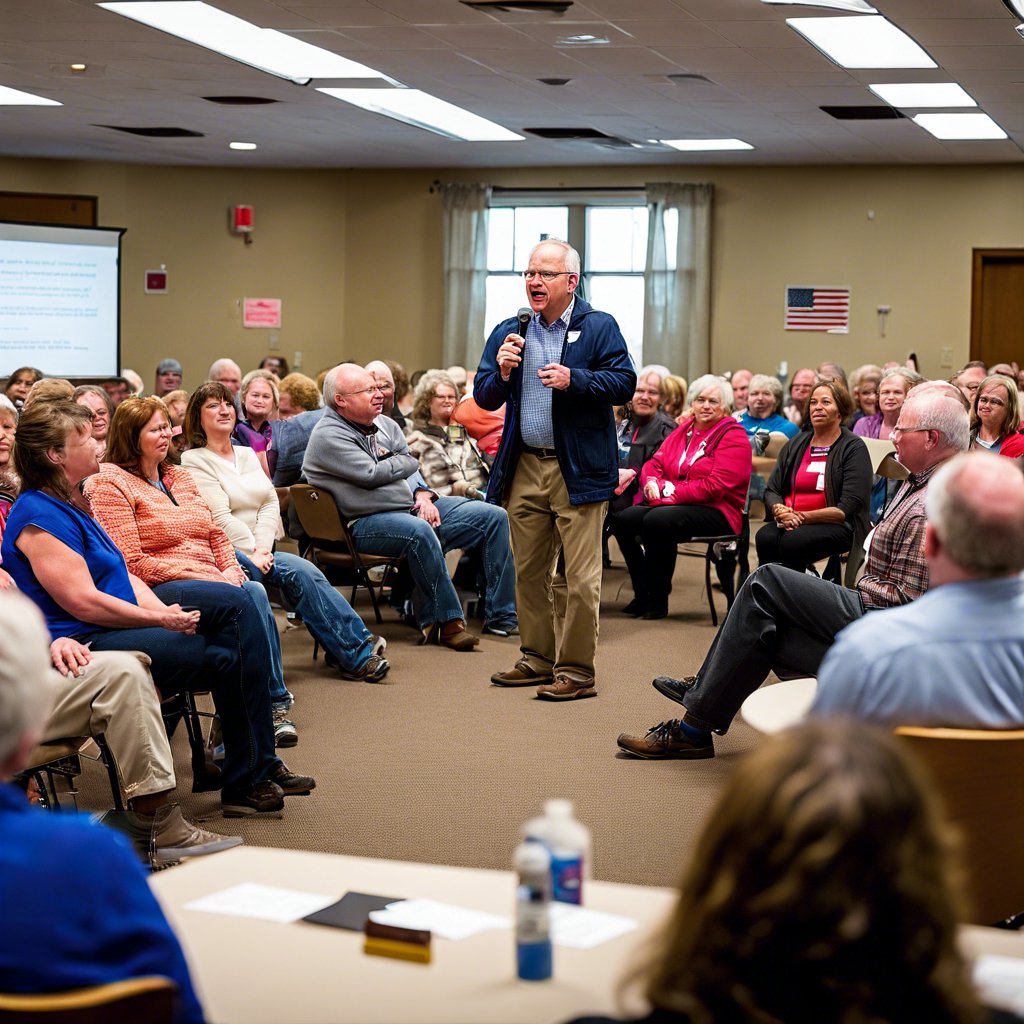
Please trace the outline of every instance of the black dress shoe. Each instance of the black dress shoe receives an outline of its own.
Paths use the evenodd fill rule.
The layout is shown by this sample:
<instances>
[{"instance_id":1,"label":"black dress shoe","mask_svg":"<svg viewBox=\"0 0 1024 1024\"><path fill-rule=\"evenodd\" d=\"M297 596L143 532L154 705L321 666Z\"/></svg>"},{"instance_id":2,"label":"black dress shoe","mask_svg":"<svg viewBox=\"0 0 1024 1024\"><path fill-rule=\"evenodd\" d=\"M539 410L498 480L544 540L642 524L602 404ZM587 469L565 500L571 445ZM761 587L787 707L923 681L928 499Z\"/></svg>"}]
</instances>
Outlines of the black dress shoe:
<instances>
[{"instance_id":1,"label":"black dress shoe","mask_svg":"<svg viewBox=\"0 0 1024 1024\"><path fill-rule=\"evenodd\" d=\"M680 679L664 676L658 676L651 683L657 691L669 699L681 704L686 693L696 682L696 676L684 677Z\"/></svg>"},{"instance_id":2,"label":"black dress shoe","mask_svg":"<svg viewBox=\"0 0 1024 1024\"><path fill-rule=\"evenodd\" d=\"M657 620L666 618L668 614L668 610L667 605L654 605L649 607L644 613L642 617L646 620Z\"/></svg>"},{"instance_id":3,"label":"black dress shoe","mask_svg":"<svg viewBox=\"0 0 1024 1024\"><path fill-rule=\"evenodd\" d=\"M647 605L645 601L635 596L622 610L623 614L638 618L643 616L647 609Z\"/></svg>"},{"instance_id":4,"label":"black dress shoe","mask_svg":"<svg viewBox=\"0 0 1024 1024\"><path fill-rule=\"evenodd\" d=\"M284 796L295 795L307 795L316 787L316 782L312 777L299 775L291 772L283 762L279 763L269 776L269 780L279 787Z\"/></svg>"}]
</instances>

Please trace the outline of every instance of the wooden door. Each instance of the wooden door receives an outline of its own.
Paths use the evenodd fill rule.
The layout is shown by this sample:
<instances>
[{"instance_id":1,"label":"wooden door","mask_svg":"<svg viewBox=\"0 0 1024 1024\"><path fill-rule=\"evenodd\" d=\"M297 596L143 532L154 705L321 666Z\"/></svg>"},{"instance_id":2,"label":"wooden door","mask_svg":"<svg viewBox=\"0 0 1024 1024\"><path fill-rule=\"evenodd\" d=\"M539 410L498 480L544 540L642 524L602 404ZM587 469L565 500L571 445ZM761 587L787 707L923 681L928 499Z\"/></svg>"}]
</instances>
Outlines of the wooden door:
<instances>
[{"instance_id":1,"label":"wooden door","mask_svg":"<svg viewBox=\"0 0 1024 1024\"><path fill-rule=\"evenodd\" d=\"M982 360L987 367L1000 362L1015 362L1024 366L1024 249L973 249L972 305L970 355L971 360Z\"/></svg>"}]
</instances>

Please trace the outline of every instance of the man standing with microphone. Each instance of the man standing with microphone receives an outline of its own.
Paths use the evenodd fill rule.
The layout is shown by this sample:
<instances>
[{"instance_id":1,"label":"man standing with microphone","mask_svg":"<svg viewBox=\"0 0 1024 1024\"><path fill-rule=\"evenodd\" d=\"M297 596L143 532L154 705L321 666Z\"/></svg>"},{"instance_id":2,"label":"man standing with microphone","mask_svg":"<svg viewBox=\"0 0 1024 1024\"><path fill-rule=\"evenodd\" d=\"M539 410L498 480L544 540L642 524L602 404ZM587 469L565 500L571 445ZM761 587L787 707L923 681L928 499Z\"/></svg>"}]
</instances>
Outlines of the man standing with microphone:
<instances>
[{"instance_id":1,"label":"man standing with microphone","mask_svg":"<svg viewBox=\"0 0 1024 1024\"><path fill-rule=\"evenodd\" d=\"M474 383L474 397L482 408L493 410L507 403L506 424L488 488L487 500L507 507L517 580L517 601L522 656L511 670L490 677L499 686L537 686L537 697L561 701L596 696L595 661L602 574L602 530L608 502L619 484L613 406L629 401L637 378L625 342L614 318L575 296L580 276L580 255L564 241L546 239L533 248L524 275L529 308L496 326L488 339ZM556 586L551 585L560 551L562 564Z\"/></svg>"}]
</instances>

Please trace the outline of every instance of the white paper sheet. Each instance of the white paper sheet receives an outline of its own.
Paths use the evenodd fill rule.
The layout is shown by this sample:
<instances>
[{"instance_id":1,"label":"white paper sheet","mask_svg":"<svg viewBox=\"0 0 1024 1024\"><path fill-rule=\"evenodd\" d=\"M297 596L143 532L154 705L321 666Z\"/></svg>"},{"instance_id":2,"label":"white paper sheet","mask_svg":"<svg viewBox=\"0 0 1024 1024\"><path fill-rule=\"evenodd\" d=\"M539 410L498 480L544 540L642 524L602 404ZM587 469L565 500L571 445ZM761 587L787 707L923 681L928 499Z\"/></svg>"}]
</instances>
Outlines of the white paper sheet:
<instances>
[{"instance_id":1,"label":"white paper sheet","mask_svg":"<svg viewBox=\"0 0 1024 1024\"><path fill-rule=\"evenodd\" d=\"M983 1002L988 1005L1015 1012L1019 1015L1024 1015L1024 960L1014 957L994 955L982 955L975 961L973 976L975 986Z\"/></svg>"},{"instance_id":2,"label":"white paper sheet","mask_svg":"<svg viewBox=\"0 0 1024 1024\"><path fill-rule=\"evenodd\" d=\"M244 883L208 895L184 904L184 909L267 920L283 923L292 922L334 903L337 899L337 895L324 895L250 883Z\"/></svg>"},{"instance_id":3,"label":"white paper sheet","mask_svg":"<svg viewBox=\"0 0 1024 1024\"><path fill-rule=\"evenodd\" d=\"M391 904L383 910L371 912L370 918L378 923L420 930L428 930L438 937L455 940L463 939L486 930L511 928L511 922L509 918L427 899L411 899Z\"/></svg>"},{"instance_id":4,"label":"white paper sheet","mask_svg":"<svg viewBox=\"0 0 1024 1024\"><path fill-rule=\"evenodd\" d=\"M568 904L555 902L551 906L551 932L553 944L582 949L589 949L634 930L639 926L637 920Z\"/></svg>"}]
</instances>

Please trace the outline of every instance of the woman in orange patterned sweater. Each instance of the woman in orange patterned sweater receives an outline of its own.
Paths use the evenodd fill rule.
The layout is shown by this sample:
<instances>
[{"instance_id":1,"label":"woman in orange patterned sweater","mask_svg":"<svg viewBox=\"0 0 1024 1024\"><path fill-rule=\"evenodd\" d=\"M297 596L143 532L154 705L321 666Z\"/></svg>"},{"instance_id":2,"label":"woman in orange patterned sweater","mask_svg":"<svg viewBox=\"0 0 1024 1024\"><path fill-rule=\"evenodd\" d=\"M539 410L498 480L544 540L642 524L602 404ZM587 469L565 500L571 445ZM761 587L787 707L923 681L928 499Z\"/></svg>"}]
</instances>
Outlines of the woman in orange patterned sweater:
<instances>
[{"instance_id":1,"label":"woman in orange patterned sweater","mask_svg":"<svg viewBox=\"0 0 1024 1024\"><path fill-rule=\"evenodd\" d=\"M173 590L183 605L222 608L225 602L236 605L244 638L241 653L248 685L270 685L277 746L291 746L297 742L297 732L286 716L292 699L284 684L279 635L265 591L260 585L249 581L239 565L227 535L213 521L212 516L188 471L172 465L167 458L171 427L166 409L160 398L129 399L119 405L109 428L106 461L84 487L96 518L124 554L129 571L158 591Z\"/></svg>"}]
</instances>

